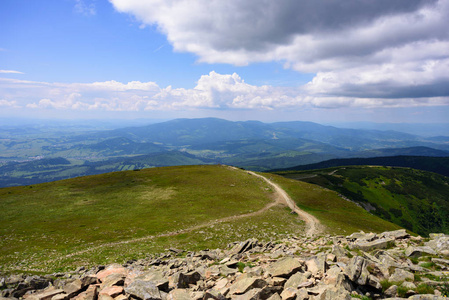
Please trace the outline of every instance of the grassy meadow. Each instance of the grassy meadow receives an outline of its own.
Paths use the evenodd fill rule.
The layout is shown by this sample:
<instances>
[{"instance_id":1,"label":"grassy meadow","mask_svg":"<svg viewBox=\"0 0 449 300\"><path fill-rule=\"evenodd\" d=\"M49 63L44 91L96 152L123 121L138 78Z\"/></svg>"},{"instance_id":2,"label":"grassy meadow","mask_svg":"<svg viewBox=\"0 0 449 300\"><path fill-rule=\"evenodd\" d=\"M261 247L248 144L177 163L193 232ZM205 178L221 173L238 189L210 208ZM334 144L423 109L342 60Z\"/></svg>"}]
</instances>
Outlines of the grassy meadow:
<instances>
[{"instance_id":1,"label":"grassy meadow","mask_svg":"<svg viewBox=\"0 0 449 300\"><path fill-rule=\"evenodd\" d=\"M289 235L301 235L304 231L304 222L282 205L276 205L258 214L241 217L241 215L258 211L274 201L273 191L266 182L242 170L218 165L204 165L157 168L136 171L125 171L84 177L30 186L4 188L0 190L0 272L54 272L78 267L110 263L142 258L174 248L189 250L224 247L230 242L243 240L253 237L262 240L278 240ZM316 216L332 233L350 233L357 230L378 231L394 229L399 227L369 214L354 204L338 197L336 193L313 185L270 174L265 174L283 187L301 208Z\"/></svg>"}]
</instances>

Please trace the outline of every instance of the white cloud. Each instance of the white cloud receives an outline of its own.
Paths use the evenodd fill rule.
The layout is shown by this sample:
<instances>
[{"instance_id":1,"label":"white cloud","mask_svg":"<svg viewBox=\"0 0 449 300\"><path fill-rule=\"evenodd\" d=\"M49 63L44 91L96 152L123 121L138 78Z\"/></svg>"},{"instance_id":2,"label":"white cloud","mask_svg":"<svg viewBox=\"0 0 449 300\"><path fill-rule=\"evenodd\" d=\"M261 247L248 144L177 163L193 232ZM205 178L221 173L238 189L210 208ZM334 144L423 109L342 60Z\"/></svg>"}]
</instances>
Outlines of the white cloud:
<instances>
[{"instance_id":1,"label":"white cloud","mask_svg":"<svg viewBox=\"0 0 449 300\"><path fill-rule=\"evenodd\" d=\"M57 83L37 82L4 78L0 78L0 94L4 98L0 102L0 106L11 108L70 110L71 111L123 111L137 112L148 111L165 111L210 109L218 111L229 110L244 110L248 109L264 111L277 110L300 110L304 108L335 108L348 107L365 108L388 107L407 107L449 105L449 97L440 96L419 98L404 96L400 98L386 97L381 93L370 97L365 97L354 95L330 96L326 94L330 91L336 94L341 93L340 80L344 73L319 73L312 82L303 87L298 88L276 87L265 85L259 86L248 84L237 74L219 74L213 71L206 75L201 76L194 88L188 89L167 87L162 88L153 82L141 82L137 81L126 83L114 81L87 83ZM422 68L432 69L431 74L437 73L435 65L430 62ZM375 85L377 78L372 77L358 79ZM353 88L355 94L359 93L357 89Z\"/></svg>"},{"instance_id":2,"label":"white cloud","mask_svg":"<svg viewBox=\"0 0 449 300\"><path fill-rule=\"evenodd\" d=\"M0 70L0 74L24 74L23 72L12 70Z\"/></svg>"},{"instance_id":3,"label":"white cloud","mask_svg":"<svg viewBox=\"0 0 449 300\"><path fill-rule=\"evenodd\" d=\"M152 0L110 0L117 11L130 14L144 25L156 26L165 35L176 51L195 53L200 62L245 65L256 62L276 61L299 72L316 73L316 78L307 87L307 92L330 97L390 98L429 98L449 95L449 51L449 32L446 27L449 22L449 1L445 0L390 0L367 1L349 0L341 1L319 0L286 1L254 0L243 1L239 0L218 1L200 0L176 0L172 1ZM197 98L197 104L205 101Z\"/></svg>"},{"instance_id":4,"label":"white cloud","mask_svg":"<svg viewBox=\"0 0 449 300\"><path fill-rule=\"evenodd\" d=\"M11 101L9 101L2 99L0 101L0 107L15 108L21 108L18 104L17 106L17 102L13 100Z\"/></svg>"}]
</instances>

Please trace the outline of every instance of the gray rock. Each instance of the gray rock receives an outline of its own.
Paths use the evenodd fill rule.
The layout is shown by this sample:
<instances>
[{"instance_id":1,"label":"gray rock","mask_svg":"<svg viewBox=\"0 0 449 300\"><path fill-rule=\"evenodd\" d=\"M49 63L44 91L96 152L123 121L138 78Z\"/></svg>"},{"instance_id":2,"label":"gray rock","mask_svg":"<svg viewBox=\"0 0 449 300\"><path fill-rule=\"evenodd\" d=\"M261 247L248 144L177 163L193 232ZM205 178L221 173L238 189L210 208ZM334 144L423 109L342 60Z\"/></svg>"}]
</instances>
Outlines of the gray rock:
<instances>
[{"instance_id":1,"label":"gray rock","mask_svg":"<svg viewBox=\"0 0 449 300\"><path fill-rule=\"evenodd\" d=\"M395 240L391 238L383 238L377 240L366 242L363 241L359 242L358 241L350 246L351 249L359 249L363 251L368 251L376 249L384 249L388 248L391 243Z\"/></svg>"},{"instance_id":2,"label":"gray rock","mask_svg":"<svg viewBox=\"0 0 449 300\"><path fill-rule=\"evenodd\" d=\"M301 264L298 259L291 257L285 257L281 259L280 259L268 266L267 271L272 277L283 277L287 278L289 277L294 273L300 270L302 265Z\"/></svg>"},{"instance_id":3,"label":"gray rock","mask_svg":"<svg viewBox=\"0 0 449 300\"><path fill-rule=\"evenodd\" d=\"M437 254L432 248L428 246L417 247L409 246L405 251L405 255L409 257L414 257L416 258L425 255L435 255Z\"/></svg>"},{"instance_id":4,"label":"gray rock","mask_svg":"<svg viewBox=\"0 0 449 300\"><path fill-rule=\"evenodd\" d=\"M406 231L405 229L399 229L399 230L384 232L380 234L380 237L390 238L397 239L402 239L410 237L410 236Z\"/></svg>"},{"instance_id":5,"label":"gray rock","mask_svg":"<svg viewBox=\"0 0 449 300\"><path fill-rule=\"evenodd\" d=\"M396 297L397 295L398 287L397 285L394 285L390 286L386 291L385 289L384 295L387 297Z\"/></svg>"},{"instance_id":6,"label":"gray rock","mask_svg":"<svg viewBox=\"0 0 449 300\"><path fill-rule=\"evenodd\" d=\"M171 291L170 291L167 296L167 300L192 300L192 298L186 289L175 289Z\"/></svg>"},{"instance_id":7,"label":"gray rock","mask_svg":"<svg viewBox=\"0 0 449 300\"><path fill-rule=\"evenodd\" d=\"M390 282L402 282L407 280L413 281L414 279L414 274L410 272L400 269L395 269L394 273L392 274L388 280Z\"/></svg>"},{"instance_id":8,"label":"gray rock","mask_svg":"<svg viewBox=\"0 0 449 300\"><path fill-rule=\"evenodd\" d=\"M231 294L243 294L250 290L251 289L258 288L262 288L266 286L268 284L263 279L255 278L246 278L239 280L232 285L229 292Z\"/></svg>"},{"instance_id":9,"label":"gray rock","mask_svg":"<svg viewBox=\"0 0 449 300\"><path fill-rule=\"evenodd\" d=\"M435 252L446 255L449 251L449 236L447 235L442 235L444 236L439 235L438 236L434 236L434 238L428 242L425 243L425 246L427 246L433 249Z\"/></svg>"},{"instance_id":10,"label":"gray rock","mask_svg":"<svg viewBox=\"0 0 449 300\"><path fill-rule=\"evenodd\" d=\"M158 288L152 282L139 280L135 280L127 287L125 287L125 292L130 295L137 298L144 300L161 300L161 294Z\"/></svg>"},{"instance_id":11,"label":"gray rock","mask_svg":"<svg viewBox=\"0 0 449 300\"><path fill-rule=\"evenodd\" d=\"M299 285L305 282L311 277L312 273L308 272L304 273L298 272L294 274L285 282L284 288L292 287L294 288L298 288Z\"/></svg>"}]
</instances>

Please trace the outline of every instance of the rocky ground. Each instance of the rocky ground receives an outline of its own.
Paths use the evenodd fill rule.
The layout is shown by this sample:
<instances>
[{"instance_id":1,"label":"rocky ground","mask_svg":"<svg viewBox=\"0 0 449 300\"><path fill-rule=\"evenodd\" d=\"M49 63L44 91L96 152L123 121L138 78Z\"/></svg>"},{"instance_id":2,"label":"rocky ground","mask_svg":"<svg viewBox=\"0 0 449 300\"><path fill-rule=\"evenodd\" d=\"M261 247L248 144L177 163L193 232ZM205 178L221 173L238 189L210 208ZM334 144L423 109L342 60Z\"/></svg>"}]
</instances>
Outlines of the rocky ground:
<instances>
[{"instance_id":1,"label":"rocky ground","mask_svg":"<svg viewBox=\"0 0 449 300\"><path fill-rule=\"evenodd\" d=\"M253 240L230 244L227 249L207 250L196 252L187 252L171 248L164 254L137 261L130 261L123 265L100 266L90 269L80 268L74 272L37 276L12 275L0 278L1 299L21 298L31 300L90 299L152 299L156 300L219 299L257 300L346 299L445 299L449 294L449 235L432 234L429 239L409 236L404 229L380 234L359 232L348 236L326 236L317 238L303 237L293 237L280 241L263 243Z\"/></svg>"}]
</instances>

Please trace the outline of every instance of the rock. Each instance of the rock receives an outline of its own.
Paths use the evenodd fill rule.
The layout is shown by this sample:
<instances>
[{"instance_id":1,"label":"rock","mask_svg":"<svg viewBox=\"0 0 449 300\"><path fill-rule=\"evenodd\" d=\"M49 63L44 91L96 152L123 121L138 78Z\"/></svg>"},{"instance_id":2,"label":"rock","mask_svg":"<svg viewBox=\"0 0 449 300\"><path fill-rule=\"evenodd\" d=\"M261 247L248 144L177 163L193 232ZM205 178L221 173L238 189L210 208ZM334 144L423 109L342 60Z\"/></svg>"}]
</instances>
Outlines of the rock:
<instances>
[{"instance_id":1,"label":"rock","mask_svg":"<svg viewBox=\"0 0 449 300\"><path fill-rule=\"evenodd\" d=\"M170 291L168 295L167 296L167 300L192 300L192 298L187 290L183 289L175 289L171 291Z\"/></svg>"},{"instance_id":2,"label":"rock","mask_svg":"<svg viewBox=\"0 0 449 300\"><path fill-rule=\"evenodd\" d=\"M72 299L81 300L97 300L97 286L93 285L90 285L87 289L87 290L81 293Z\"/></svg>"},{"instance_id":3,"label":"rock","mask_svg":"<svg viewBox=\"0 0 449 300\"><path fill-rule=\"evenodd\" d=\"M250 290L251 289L258 288L262 288L266 286L267 285L266 281L263 280L258 278L245 278L236 282L232 285L231 285L229 293L232 295L233 294L243 294Z\"/></svg>"},{"instance_id":4,"label":"rock","mask_svg":"<svg viewBox=\"0 0 449 300\"><path fill-rule=\"evenodd\" d=\"M288 287L298 288L298 286L302 283L306 282L311 276L312 274L311 272L301 273L302 272L298 272L294 274L285 282L284 288L290 288Z\"/></svg>"},{"instance_id":5,"label":"rock","mask_svg":"<svg viewBox=\"0 0 449 300\"><path fill-rule=\"evenodd\" d=\"M125 268L119 265L112 265L97 273L96 276L100 282L103 282L106 277L112 274L118 274L123 275L124 278L128 274L128 270Z\"/></svg>"},{"instance_id":6,"label":"rock","mask_svg":"<svg viewBox=\"0 0 449 300\"><path fill-rule=\"evenodd\" d=\"M366 265L366 260L362 257L358 256L354 256L350 261L344 270L344 274L348 276L349 280L350 280L357 283L362 285L366 284L367 276L366 271L365 273Z\"/></svg>"},{"instance_id":7,"label":"rock","mask_svg":"<svg viewBox=\"0 0 449 300\"><path fill-rule=\"evenodd\" d=\"M276 261L276 262L272 264L267 268L267 272L273 277L281 277L288 278L294 273L300 270L302 265L301 264L298 259L291 257L286 257Z\"/></svg>"},{"instance_id":8,"label":"rock","mask_svg":"<svg viewBox=\"0 0 449 300\"><path fill-rule=\"evenodd\" d=\"M231 298L231 299L236 300L258 300L260 299L260 295L259 294L261 290L262 289L256 288L248 291L244 294L240 295L233 295Z\"/></svg>"},{"instance_id":9,"label":"rock","mask_svg":"<svg viewBox=\"0 0 449 300\"><path fill-rule=\"evenodd\" d=\"M125 292L130 295L137 298L144 300L161 300L161 294L158 288L152 282L139 280L135 280L135 281L131 283L128 287L125 287Z\"/></svg>"},{"instance_id":10,"label":"rock","mask_svg":"<svg viewBox=\"0 0 449 300\"><path fill-rule=\"evenodd\" d=\"M282 299L279 294L276 293L274 294L267 299L268 300L282 300Z\"/></svg>"},{"instance_id":11,"label":"rock","mask_svg":"<svg viewBox=\"0 0 449 300\"><path fill-rule=\"evenodd\" d=\"M380 234L380 237L391 238L396 239L400 239L409 238L410 236L406 231L405 229L398 229L400 230L384 232Z\"/></svg>"},{"instance_id":12,"label":"rock","mask_svg":"<svg viewBox=\"0 0 449 300\"><path fill-rule=\"evenodd\" d=\"M437 254L432 248L428 246L417 247L409 246L405 251L405 255L409 257L415 257L415 258L419 257L423 255L435 255Z\"/></svg>"},{"instance_id":13,"label":"rock","mask_svg":"<svg viewBox=\"0 0 449 300\"><path fill-rule=\"evenodd\" d=\"M39 293L34 294L29 297L26 298L29 300L49 300L53 298L55 296L59 294L63 294L65 292L61 289L56 289L53 287L51 287Z\"/></svg>"},{"instance_id":14,"label":"rock","mask_svg":"<svg viewBox=\"0 0 449 300\"><path fill-rule=\"evenodd\" d=\"M225 300L226 298L223 294L218 291L213 290L209 290L205 292L203 297L201 298L204 300L210 299L219 300Z\"/></svg>"},{"instance_id":15,"label":"rock","mask_svg":"<svg viewBox=\"0 0 449 300\"><path fill-rule=\"evenodd\" d=\"M326 258L326 254L322 253L318 254L320 255L308 260L307 259L305 263L307 267L307 271L311 272L314 276L315 275L320 272L323 275L326 271L327 267Z\"/></svg>"},{"instance_id":16,"label":"rock","mask_svg":"<svg viewBox=\"0 0 449 300\"><path fill-rule=\"evenodd\" d=\"M188 288L190 284L195 284L202 278L201 274L196 271L191 271L193 272L185 273L179 273L175 274L174 279L173 279L175 287L180 288Z\"/></svg>"},{"instance_id":17,"label":"rock","mask_svg":"<svg viewBox=\"0 0 449 300\"><path fill-rule=\"evenodd\" d=\"M341 287L337 288L333 288L325 289L323 293L320 295L319 299L322 300L332 300L336 299L347 300L351 300L351 297L349 292L343 288Z\"/></svg>"},{"instance_id":18,"label":"rock","mask_svg":"<svg viewBox=\"0 0 449 300\"><path fill-rule=\"evenodd\" d=\"M384 295L387 297L396 297L397 295L398 287L397 285L394 285L390 286L386 291L385 289Z\"/></svg>"},{"instance_id":19,"label":"rock","mask_svg":"<svg viewBox=\"0 0 449 300\"><path fill-rule=\"evenodd\" d=\"M402 282L407 280L413 281L414 279L414 274L410 272L400 269L395 269L395 272L392 274L388 280L390 282Z\"/></svg>"},{"instance_id":20,"label":"rock","mask_svg":"<svg viewBox=\"0 0 449 300\"><path fill-rule=\"evenodd\" d=\"M413 282L405 281L400 285L403 287L407 288L408 290L412 290L416 289L416 285Z\"/></svg>"},{"instance_id":21,"label":"rock","mask_svg":"<svg viewBox=\"0 0 449 300\"><path fill-rule=\"evenodd\" d=\"M72 298L82 292L83 287L82 284L81 280L77 279L73 281L64 286L64 292L69 296L67 297Z\"/></svg>"},{"instance_id":22,"label":"rock","mask_svg":"<svg viewBox=\"0 0 449 300\"><path fill-rule=\"evenodd\" d=\"M420 295L414 295L408 298L408 299L415 300L447 300L447 297L438 296L430 294L422 294Z\"/></svg>"},{"instance_id":23,"label":"rock","mask_svg":"<svg viewBox=\"0 0 449 300\"><path fill-rule=\"evenodd\" d=\"M362 242L357 242L351 245L350 244L350 249L359 249L363 251L368 251L376 249L385 249L389 247L394 241L394 239L390 238L384 238L380 239L368 242L360 241Z\"/></svg>"},{"instance_id":24,"label":"rock","mask_svg":"<svg viewBox=\"0 0 449 300\"><path fill-rule=\"evenodd\" d=\"M290 287L285 289L284 289L280 295L281 299L284 300L293 300L295 299L297 295L297 291L299 291L295 288Z\"/></svg>"},{"instance_id":25,"label":"rock","mask_svg":"<svg viewBox=\"0 0 449 300\"><path fill-rule=\"evenodd\" d=\"M433 237L431 240L425 243L425 246L427 246L434 250L436 252L444 255L448 255L449 251L449 235L432 235Z\"/></svg>"},{"instance_id":26,"label":"rock","mask_svg":"<svg viewBox=\"0 0 449 300\"><path fill-rule=\"evenodd\" d=\"M102 290L108 287L116 285L117 286L123 286L125 277L121 274L114 273L116 274L111 274L106 277L100 287L100 290Z\"/></svg>"},{"instance_id":27,"label":"rock","mask_svg":"<svg viewBox=\"0 0 449 300\"><path fill-rule=\"evenodd\" d=\"M121 286L110 286L103 289L101 289L100 293L99 291L99 295L108 295L114 298L119 295L123 293L124 291L123 287Z\"/></svg>"}]
</instances>

